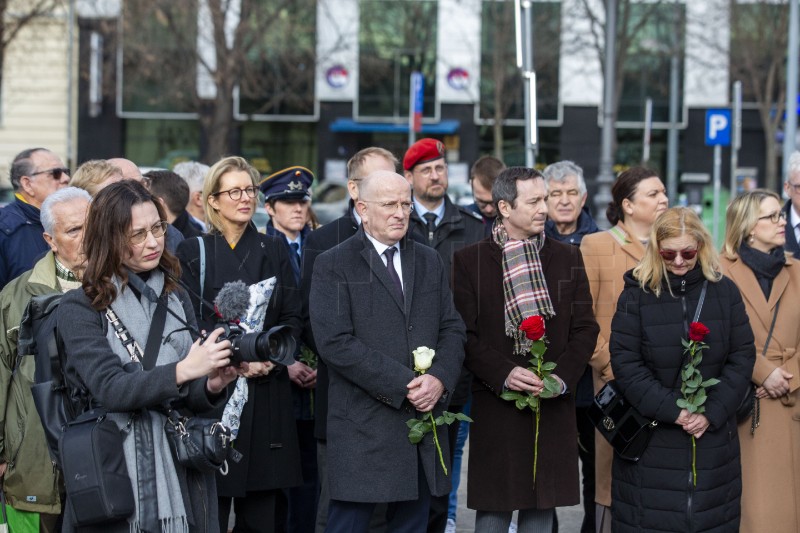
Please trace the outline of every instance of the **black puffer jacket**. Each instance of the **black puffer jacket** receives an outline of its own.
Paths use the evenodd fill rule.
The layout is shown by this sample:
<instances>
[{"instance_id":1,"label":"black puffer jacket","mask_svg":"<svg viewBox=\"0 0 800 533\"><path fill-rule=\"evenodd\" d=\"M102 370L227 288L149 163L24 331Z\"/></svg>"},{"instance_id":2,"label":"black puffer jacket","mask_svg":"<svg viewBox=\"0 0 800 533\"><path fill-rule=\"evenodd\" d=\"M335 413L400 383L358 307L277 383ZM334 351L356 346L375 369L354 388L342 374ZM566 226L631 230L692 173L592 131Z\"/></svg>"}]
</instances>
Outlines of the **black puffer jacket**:
<instances>
[{"instance_id":1,"label":"black puffer jacket","mask_svg":"<svg viewBox=\"0 0 800 533\"><path fill-rule=\"evenodd\" d=\"M697 442L697 486L692 483L692 438L674 423L680 412L675 401L681 397L678 371L685 362L681 340L687 338L687 325L693 320L704 280L699 266L682 277L669 277L673 295L665 288L660 297L642 290L630 271L625 274L625 288L620 297L611 328L610 348L613 373L624 395L645 416L656 419L659 423L642 458L636 464L614 457L612 485L612 513L615 532L667 531L672 532L738 532L740 516L741 471L735 412L748 386L755 358L754 338L740 293L732 281L724 277L718 282L710 282L699 319L710 331L705 340L709 347L704 353L700 369L704 380L715 376L721 382L709 388L705 415L711 425Z\"/></svg>"}]
</instances>

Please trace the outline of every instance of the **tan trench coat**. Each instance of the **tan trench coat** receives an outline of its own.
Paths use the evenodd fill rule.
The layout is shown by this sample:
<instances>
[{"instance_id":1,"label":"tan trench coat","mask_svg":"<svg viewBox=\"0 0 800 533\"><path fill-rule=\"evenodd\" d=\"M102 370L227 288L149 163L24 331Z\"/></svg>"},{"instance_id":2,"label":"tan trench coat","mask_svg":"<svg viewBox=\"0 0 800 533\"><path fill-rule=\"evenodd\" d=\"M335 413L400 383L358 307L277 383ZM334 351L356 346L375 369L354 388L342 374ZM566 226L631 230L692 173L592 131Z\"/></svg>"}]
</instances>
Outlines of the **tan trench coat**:
<instances>
[{"instance_id":1,"label":"tan trench coat","mask_svg":"<svg viewBox=\"0 0 800 533\"><path fill-rule=\"evenodd\" d=\"M595 393L609 380L613 378L610 363L609 341L611 330L611 321L615 313L618 299L624 287L623 274L636 266L644 255L644 246L637 240L631 238L629 232L621 221L615 227L606 231L585 236L580 247L582 252L592 295L595 317L600 327L600 332L595 349L589 364L593 371ZM596 472L596 485L595 502L607 507L611 505L611 472L613 456L613 448L596 432L595 446Z\"/></svg>"},{"instance_id":2,"label":"tan trench coat","mask_svg":"<svg viewBox=\"0 0 800 533\"><path fill-rule=\"evenodd\" d=\"M760 425L752 436L750 419L739 425L742 468L741 533L794 533L800 531L800 403L798 399L800 384L800 367L797 355L800 343L800 262L787 258L787 264L774 280L769 300L767 301L751 269L737 257L732 259L722 258L723 273L732 279L740 289L755 337L757 355L752 381L759 386L775 368L781 367L794 375L790 383L791 393L779 399L765 399L760 401ZM778 299L780 303L773 333L765 356L762 355Z\"/></svg>"}]
</instances>

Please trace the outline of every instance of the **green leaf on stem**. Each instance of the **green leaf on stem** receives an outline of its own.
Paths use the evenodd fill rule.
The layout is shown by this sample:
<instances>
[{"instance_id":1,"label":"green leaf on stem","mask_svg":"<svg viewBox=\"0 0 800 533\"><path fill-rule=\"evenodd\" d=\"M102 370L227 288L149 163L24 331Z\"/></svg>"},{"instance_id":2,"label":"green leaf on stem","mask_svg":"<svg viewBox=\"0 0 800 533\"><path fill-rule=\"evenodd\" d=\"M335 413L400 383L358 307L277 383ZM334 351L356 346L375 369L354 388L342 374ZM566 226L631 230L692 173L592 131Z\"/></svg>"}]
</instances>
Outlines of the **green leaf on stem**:
<instances>
[{"instance_id":1,"label":"green leaf on stem","mask_svg":"<svg viewBox=\"0 0 800 533\"><path fill-rule=\"evenodd\" d=\"M687 400L683 398L679 398L676 402L677 406L680 408L684 409L688 409L688 404Z\"/></svg>"},{"instance_id":2,"label":"green leaf on stem","mask_svg":"<svg viewBox=\"0 0 800 533\"><path fill-rule=\"evenodd\" d=\"M557 366L558 365L554 362L544 362L543 364L542 362L541 370L544 372L552 372Z\"/></svg>"},{"instance_id":3,"label":"green leaf on stem","mask_svg":"<svg viewBox=\"0 0 800 533\"><path fill-rule=\"evenodd\" d=\"M456 419L466 422L471 423L474 421L470 417L463 413L455 413L454 415Z\"/></svg>"},{"instance_id":4,"label":"green leaf on stem","mask_svg":"<svg viewBox=\"0 0 800 533\"><path fill-rule=\"evenodd\" d=\"M702 387L706 388L717 384L720 383L720 380L716 378L709 378L709 379L702 382Z\"/></svg>"},{"instance_id":5,"label":"green leaf on stem","mask_svg":"<svg viewBox=\"0 0 800 533\"><path fill-rule=\"evenodd\" d=\"M533 342L531 346L530 351L533 355L537 357L541 357L545 353L546 349L546 343L540 339Z\"/></svg>"}]
</instances>

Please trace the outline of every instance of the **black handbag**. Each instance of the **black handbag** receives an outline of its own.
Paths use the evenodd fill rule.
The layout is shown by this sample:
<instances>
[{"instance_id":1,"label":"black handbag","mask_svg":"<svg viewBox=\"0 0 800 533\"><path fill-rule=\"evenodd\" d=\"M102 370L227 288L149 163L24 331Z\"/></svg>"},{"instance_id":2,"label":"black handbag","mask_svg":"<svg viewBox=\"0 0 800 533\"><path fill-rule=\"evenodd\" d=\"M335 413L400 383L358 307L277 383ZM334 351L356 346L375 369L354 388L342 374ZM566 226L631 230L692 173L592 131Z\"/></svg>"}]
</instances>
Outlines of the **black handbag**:
<instances>
[{"instance_id":1,"label":"black handbag","mask_svg":"<svg viewBox=\"0 0 800 533\"><path fill-rule=\"evenodd\" d=\"M59 450L63 475L68 496L67 503L71 510L73 526L80 527L103 524L123 520L131 516L135 509L133 489L122 450L125 436L115 422L106 417L106 411L102 409L93 409L80 415L74 420L66 424L59 440Z\"/></svg>"},{"instance_id":2,"label":"black handbag","mask_svg":"<svg viewBox=\"0 0 800 533\"><path fill-rule=\"evenodd\" d=\"M206 472L218 470L225 464L225 459L230 455L231 459L238 463L243 455L230 447L231 431L217 419L181 416L169 403L164 403L160 410L168 417L164 427L174 460L184 467ZM141 368L148 370L153 368L157 359L159 340L165 324L167 305L160 299L156 299L156 307L145 350L143 355L139 345L129 333L126 327L110 307L107 311L108 320L128 352L132 362L141 364Z\"/></svg>"},{"instance_id":3,"label":"black handbag","mask_svg":"<svg viewBox=\"0 0 800 533\"><path fill-rule=\"evenodd\" d=\"M619 389L613 379L603 386L594 399L587 413L590 419L597 430L611 445L620 458L633 462L638 462L645 450L653 433L658 425L657 421L645 417L627 400ZM693 321L697 323L706 295L708 282L704 281ZM679 366L673 382L677 381L682 365ZM685 330L689 331L689 325L684 322Z\"/></svg>"},{"instance_id":4,"label":"black handbag","mask_svg":"<svg viewBox=\"0 0 800 533\"><path fill-rule=\"evenodd\" d=\"M619 457L637 463L647 446L654 430L658 423L643 416L626 400L613 379L611 380L604 385L594 399L588 411L588 415L594 425L603 437L611 444Z\"/></svg>"},{"instance_id":5,"label":"black handbag","mask_svg":"<svg viewBox=\"0 0 800 533\"><path fill-rule=\"evenodd\" d=\"M174 460L186 468L190 468L204 472L210 472L218 470L223 466L229 453L231 438L231 430L218 420L195 417L181 417L172 407L166 407L167 419L165 426L165 430Z\"/></svg>"},{"instance_id":6,"label":"black handbag","mask_svg":"<svg viewBox=\"0 0 800 533\"><path fill-rule=\"evenodd\" d=\"M756 385L750 384L736 411L736 416L737 422L741 423L752 417L751 422L751 435L754 434L755 430L760 424L760 399L756 397ZM780 298L776 303L770 327L766 341L762 351L762 357L765 357L770 342L772 337L776 321L780 302Z\"/></svg>"}]
</instances>

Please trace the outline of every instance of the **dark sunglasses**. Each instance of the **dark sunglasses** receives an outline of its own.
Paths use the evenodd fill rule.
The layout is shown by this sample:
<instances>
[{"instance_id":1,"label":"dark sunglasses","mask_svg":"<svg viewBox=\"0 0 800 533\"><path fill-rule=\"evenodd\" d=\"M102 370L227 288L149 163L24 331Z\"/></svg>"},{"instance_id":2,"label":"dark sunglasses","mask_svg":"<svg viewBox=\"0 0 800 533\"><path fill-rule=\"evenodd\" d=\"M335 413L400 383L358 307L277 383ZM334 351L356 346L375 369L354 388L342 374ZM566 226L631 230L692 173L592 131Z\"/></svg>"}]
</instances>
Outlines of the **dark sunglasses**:
<instances>
[{"instance_id":1,"label":"dark sunglasses","mask_svg":"<svg viewBox=\"0 0 800 533\"><path fill-rule=\"evenodd\" d=\"M679 251L672 250L668 250L660 249L659 253L665 261L674 261L679 254L683 259L688 261L694 259L698 252L698 249L687 249Z\"/></svg>"},{"instance_id":2,"label":"dark sunglasses","mask_svg":"<svg viewBox=\"0 0 800 533\"><path fill-rule=\"evenodd\" d=\"M35 176L41 174L51 173L54 180L60 180L62 175L70 176L70 170L67 168L54 168L52 169L44 170L40 171L30 174L30 176Z\"/></svg>"}]
</instances>

